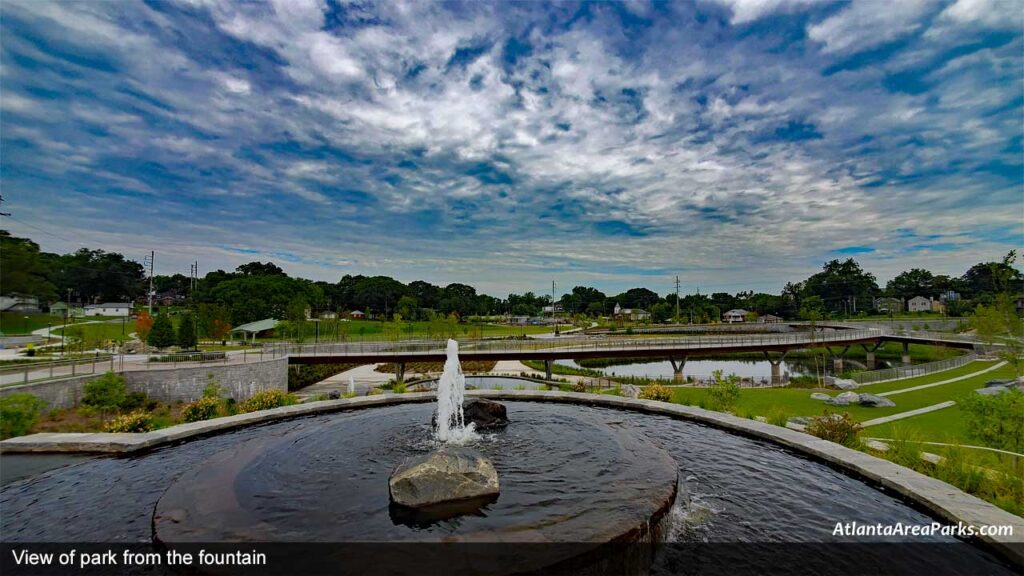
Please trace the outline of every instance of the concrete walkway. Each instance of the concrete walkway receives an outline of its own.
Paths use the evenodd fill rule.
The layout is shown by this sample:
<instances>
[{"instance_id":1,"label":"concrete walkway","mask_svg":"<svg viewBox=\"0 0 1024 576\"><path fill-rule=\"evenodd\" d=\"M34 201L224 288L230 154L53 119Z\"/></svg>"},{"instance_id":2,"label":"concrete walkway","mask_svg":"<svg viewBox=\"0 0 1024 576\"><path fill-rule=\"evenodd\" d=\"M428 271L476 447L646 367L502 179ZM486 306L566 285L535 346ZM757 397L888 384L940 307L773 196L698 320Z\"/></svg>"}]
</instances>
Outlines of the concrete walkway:
<instances>
[{"instance_id":1,"label":"concrete walkway","mask_svg":"<svg viewBox=\"0 0 1024 576\"><path fill-rule=\"evenodd\" d=\"M938 382L911 387L877 394L879 396L890 396L913 391L935 387L971 378L1000 368L1006 365L1005 361L996 364L985 369L962 376Z\"/></svg>"},{"instance_id":2,"label":"concrete walkway","mask_svg":"<svg viewBox=\"0 0 1024 576\"><path fill-rule=\"evenodd\" d=\"M392 374L374 371L380 364L366 364L332 376L322 381L304 388L296 392L297 397L304 398L312 397L336 391L343 395L347 393L350 377L355 383L354 389L357 395L363 396L372 389L384 384L395 376Z\"/></svg>"},{"instance_id":3,"label":"concrete walkway","mask_svg":"<svg viewBox=\"0 0 1024 576\"><path fill-rule=\"evenodd\" d=\"M861 423L861 427L868 427L882 424L923 414L947 408L955 405L956 401L947 401L938 404L891 415L870 420Z\"/></svg>"}]
</instances>

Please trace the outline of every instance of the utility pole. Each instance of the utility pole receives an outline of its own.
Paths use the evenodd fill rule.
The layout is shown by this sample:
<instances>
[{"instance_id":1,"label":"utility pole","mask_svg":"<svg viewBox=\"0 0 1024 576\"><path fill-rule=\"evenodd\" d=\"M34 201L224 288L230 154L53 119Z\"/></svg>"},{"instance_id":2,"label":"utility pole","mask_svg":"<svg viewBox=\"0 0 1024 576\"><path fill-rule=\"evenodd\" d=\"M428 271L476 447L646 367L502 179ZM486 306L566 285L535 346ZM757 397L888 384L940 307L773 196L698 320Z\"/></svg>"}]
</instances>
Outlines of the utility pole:
<instances>
[{"instance_id":1,"label":"utility pole","mask_svg":"<svg viewBox=\"0 0 1024 576\"><path fill-rule=\"evenodd\" d=\"M559 334L558 325L556 318L555 297L556 284L554 280L552 282L552 298L551 302L552 306L552 318L555 328L555 332L556 336Z\"/></svg>"},{"instance_id":2,"label":"utility pole","mask_svg":"<svg viewBox=\"0 0 1024 576\"><path fill-rule=\"evenodd\" d=\"M148 301L148 313L151 318L153 313L152 307L153 297L153 270L155 254L155 251L152 251L148 259L144 260L144 264L148 264L149 268L149 278Z\"/></svg>"},{"instance_id":3,"label":"utility pole","mask_svg":"<svg viewBox=\"0 0 1024 576\"><path fill-rule=\"evenodd\" d=\"M679 317L680 313L679 304L679 299L680 283L678 275L676 275L675 280L675 293L676 297L675 302L675 314L674 321L677 325L679 322Z\"/></svg>"}]
</instances>

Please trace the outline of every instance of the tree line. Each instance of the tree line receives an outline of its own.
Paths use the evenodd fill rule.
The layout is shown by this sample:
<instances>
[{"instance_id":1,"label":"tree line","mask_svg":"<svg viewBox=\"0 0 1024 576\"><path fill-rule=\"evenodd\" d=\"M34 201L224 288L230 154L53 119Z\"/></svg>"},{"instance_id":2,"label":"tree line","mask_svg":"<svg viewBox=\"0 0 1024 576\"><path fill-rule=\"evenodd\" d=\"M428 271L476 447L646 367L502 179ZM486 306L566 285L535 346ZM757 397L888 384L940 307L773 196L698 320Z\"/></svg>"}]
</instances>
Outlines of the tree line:
<instances>
[{"instance_id":1,"label":"tree line","mask_svg":"<svg viewBox=\"0 0 1024 576\"><path fill-rule=\"evenodd\" d=\"M405 320L427 320L440 316L537 316L552 303L551 296L528 292L500 298L478 293L474 287L456 282L442 287L419 279L407 284L387 276L344 275L336 283L291 277L273 262L249 262L230 272L219 270L209 272L192 287L189 277L179 274L153 277L155 292L173 291L188 298L201 334L215 334L241 324L267 318L302 320L308 313L359 311L390 320L397 314ZM974 310L977 305L991 305L999 293L1024 293L1024 275L1014 267L1016 255L1013 251L1000 261L977 263L958 277L938 275L917 267L901 273L881 287L873 274L864 270L853 258L826 262L821 271L800 282L787 283L779 294L748 291L681 294L677 305L674 292L663 296L642 286L617 294L607 294L593 287L576 286L557 300L564 315L596 317L610 315L616 306L646 310L656 323L674 318L678 309L679 319L685 322L717 321L727 310L742 309L759 315L772 314L786 319L801 318L853 317L873 312L876 298L887 296L905 301L917 295L932 299L955 293L947 302L947 313L956 316ZM63 255L41 252L36 242L0 231L0 267L3 293L34 296L46 304L70 298L74 303L145 300L148 281L142 265L119 254L85 248Z\"/></svg>"}]
</instances>

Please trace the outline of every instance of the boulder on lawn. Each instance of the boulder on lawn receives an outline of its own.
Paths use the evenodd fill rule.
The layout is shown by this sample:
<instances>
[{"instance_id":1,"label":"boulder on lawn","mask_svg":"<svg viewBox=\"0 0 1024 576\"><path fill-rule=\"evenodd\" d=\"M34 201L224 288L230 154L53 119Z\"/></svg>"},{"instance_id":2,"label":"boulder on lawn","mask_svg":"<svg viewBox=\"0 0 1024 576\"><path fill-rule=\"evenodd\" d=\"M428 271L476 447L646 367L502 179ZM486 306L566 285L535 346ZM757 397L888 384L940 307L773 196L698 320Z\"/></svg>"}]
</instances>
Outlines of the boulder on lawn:
<instances>
[{"instance_id":1,"label":"boulder on lawn","mask_svg":"<svg viewBox=\"0 0 1024 576\"><path fill-rule=\"evenodd\" d=\"M832 397L826 393L815 392L810 395L810 398L816 400L829 401Z\"/></svg>"},{"instance_id":2,"label":"boulder on lawn","mask_svg":"<svg viewBox=\"0 0 1024 576\"><path fill-rule=\"evenodd\" d=\"M838 406L845 406L858 403L860 399L860 395L854 392L844 392L827 400L826 403Z\"/></svg>"},{"instance_id":3,"label":"boulder on lawn","mask_svg":"<svg viewBox=\"0 0 1024 576\"><path fill-rule=\"evenodd\" d=\"M471 422L475 424L475 430L491 430L503 428L508 425L508 421L506 407L501 403L490 400L477 398L464 401L463 405L464 415L464 419L467 424Z\"/></svg>"},{"instance_id":4,"label":"boulder on lawn","mask_svg":"<svg viewBox=\"0 0 1024 576\"><path fill-rule=\"evenodd\" d=\"M858 388L859 384L855 381L850 379L834 378L833 379L832 385L842 390L852 390Z\"/></svg>"},{"instance_id":5,"label":"boulder on lawn","mask_svg":"<svg viewBox=\"0 0 1024 576\"><path fill-rule=\"evenodd\" d=\"M894 402L886 397L876 395L874 394L864 393L860 395L859 401L860 405L870 407L891 407L896 406Z\"/></svg>"},{"instance_id":6,"label":"boulder on lawn","mask_svg":"<svg viewBox=\"0 0 1024 576\"><path fill-rule=\"evenodd\" d=\"M638 398L640 394L640 388L632 384L628 384L622 387L622 392L623 396L630 398Z\"/></svg>"},{"instance_id":7,"label":"boulder on lawn","mask_svg":"<svg viewBox=\"0 0 1024 576\"><path fill-rule=\"evenodd\" d=\"M994 379L996 380L991 380L985 383L984 388L1000 387L1007 387L1014 383L1014 380L1010 380Z\"/></svg>"},{"instance_id":8,"label":"boulder on lawn","mask_svg":"<svg viewBox=\"0 0 1024 576\"><path fill-rule=\"evenodd\" d=\"M1006 386L994 386L988 387L980 389L976 389L976 393L987 396L993 396L998 395L1009 390Z\"/></svg>"},{"instance_id":9,"label":"boulder on lawn","mask_svg":"<svg viewBox=\"0 0 1024 576\"><path fill-rule=\"evenodd\" d=\"M483 502L496 499L499 494L499 485L497 473L491 462L475 451L464 447L447 447L429 454L410 458L397 467L389 479L389 490L392 502L399 505L419 509L451 503L479 500ZM459 509L460 514L466 511Z\"/></svg>"}]
</instances>

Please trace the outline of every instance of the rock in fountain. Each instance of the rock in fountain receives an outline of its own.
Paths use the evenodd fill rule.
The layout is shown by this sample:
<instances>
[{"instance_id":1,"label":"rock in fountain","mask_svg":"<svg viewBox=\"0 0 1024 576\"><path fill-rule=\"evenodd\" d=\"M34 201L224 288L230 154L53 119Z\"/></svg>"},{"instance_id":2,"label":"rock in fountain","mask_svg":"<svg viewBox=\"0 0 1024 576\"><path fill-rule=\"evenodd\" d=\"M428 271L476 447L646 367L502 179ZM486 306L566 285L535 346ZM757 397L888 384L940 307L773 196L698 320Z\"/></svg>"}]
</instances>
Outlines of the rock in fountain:
<instances>
[{"instance_id":1,"label":"rock in fountain","mask_svg":"<svg viewBox=\"0 0 1024 576\"><path fill-rule=\"evenodd\" d=\"M484 504L497 498L499 489L497 473L490 461L471 449L459 446L477 437L473 420L467 423L464 408L465 378L459 365L457 341L449 340L447 346L447 357L442 374L438 382L437 406L434 418L436 439L446 445L439 450L427 455L409 459L396 468L389 480L390 497L395 504L416 509L433 508L439 517L459 515L466 512L462 507L438 510L439 505L472 501ZM471 414L488 428L503 427L507 422L504 405L485 401L467 402Z\"/></svg>"}]
</instances>

